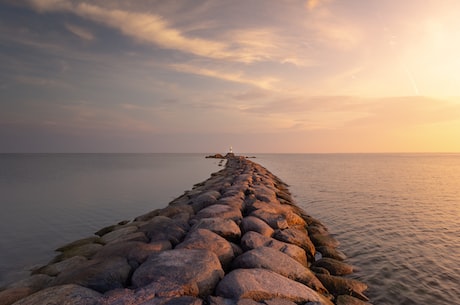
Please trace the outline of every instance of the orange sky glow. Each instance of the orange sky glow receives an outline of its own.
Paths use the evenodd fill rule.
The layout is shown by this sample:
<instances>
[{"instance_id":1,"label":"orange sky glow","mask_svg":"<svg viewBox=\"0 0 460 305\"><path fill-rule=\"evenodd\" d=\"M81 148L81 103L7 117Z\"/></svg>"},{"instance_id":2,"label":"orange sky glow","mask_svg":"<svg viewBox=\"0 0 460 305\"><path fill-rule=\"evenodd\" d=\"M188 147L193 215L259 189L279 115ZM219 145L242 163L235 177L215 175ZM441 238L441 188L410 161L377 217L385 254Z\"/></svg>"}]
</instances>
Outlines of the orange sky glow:
<instances>
[{"instance_id":1,"label":"orange sky glow","mask_svg":"<svg viewBox=\"0 0 460 305\"><path fill-rule=\"evenodd\" d=\"M434 1L281 0L277 1L137 1L30 0L22 2L6 1L1 5L0 57L2 68L0 78L0 152L213 152L225 150L232 144L236 152L312 153L361 152L460 152L460 2L456 0Z\"/></svg>"}]
</instances>

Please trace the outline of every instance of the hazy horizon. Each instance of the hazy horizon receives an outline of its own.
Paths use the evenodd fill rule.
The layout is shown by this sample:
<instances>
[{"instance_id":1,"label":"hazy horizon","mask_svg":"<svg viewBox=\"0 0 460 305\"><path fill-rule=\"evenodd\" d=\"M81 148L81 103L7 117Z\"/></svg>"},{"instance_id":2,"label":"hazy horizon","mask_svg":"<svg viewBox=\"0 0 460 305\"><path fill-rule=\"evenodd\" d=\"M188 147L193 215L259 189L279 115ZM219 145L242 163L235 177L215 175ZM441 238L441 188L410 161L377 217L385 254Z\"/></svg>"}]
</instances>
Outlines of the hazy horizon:
<instances>
[{"instance_id":1,"label":"hazy horizon","mask_svg":"<svg viewBox=\"0 0 460 305\"><path fill-rule=\"evenodd\" d=\"M0 3L0 63L0 153L54 152L189 153L226 153L231 144L236 152L269 153L460 153L460 43L460 2L455 0L437 1L349 1L325 0L236 1L136 1L33 0L21 1L5 0Z\"/></svg>"}]
</instances>

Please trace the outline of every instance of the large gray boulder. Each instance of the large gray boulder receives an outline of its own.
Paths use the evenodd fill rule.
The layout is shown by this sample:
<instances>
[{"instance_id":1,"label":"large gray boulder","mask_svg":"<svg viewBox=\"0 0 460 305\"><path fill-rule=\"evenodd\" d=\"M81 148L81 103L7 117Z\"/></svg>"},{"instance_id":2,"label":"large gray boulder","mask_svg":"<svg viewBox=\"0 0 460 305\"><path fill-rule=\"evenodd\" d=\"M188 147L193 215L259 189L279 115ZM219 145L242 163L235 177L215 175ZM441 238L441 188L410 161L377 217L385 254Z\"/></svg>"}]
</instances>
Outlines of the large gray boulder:
<instances>
[{"instance_id":1,"label":"large gray boulder","mask_svg":"<svg viewBox=\"0 0 460 305\"><path fill-rule=\"evenodd\" d=\"M258 301L276 298L283 298L297 303L316 302L316 304L332 304L331 302L310 288L298 282L291 280L272 271L261 269L236 269L226 275L218 285L216 289L216 295L224 298L235 299L240 299L247 298Z\"/></svg>"},{"instance_id":2,"label":"large gray boulder","mask_svg":"<svg viewBox=\"0 0 460 305\"><path fill-rule=\"evenodd\" d=\"M74 256L72 257L67 259L56 263L47 265L39 268L33 271L33 274L45 274L51 276L55 276L62 272L62 271L70 269L75 269L85 263L88 259L84 257L80 256Z\"/></svg>"},{"instance_id":3,"label":"large gray boulder","mask_svg":"<svg viewBox=\"0 0 460 305\"><path fill-rule=\"evenodd\" d=\"M180 244L176 246L176 249L205 249L214 252L218 256L219 260L224 268L226 268L234 258L234 254L233 249L230 242L213 232L206 229L196 229L188 234L184 241Z\"/></svg>"},{"instance_id":4,"label":"large gray boulder","mask_svg":"<svg viewBox=\"0 0 460 305\"><path fill-rule=\"evenodd\" d=\"M315 247L311 241L306 230L307 229L293 228L290 228L282 230L276 230L273 237L278 240L296 245L302 248L306 251L308 257L313 258L315 255L316 251Z\"/></svg>"},{"instance_id":5,"label":"large gray boulder","mask_svg":"<svg viewBox=\"0 0 460 305\"><path fill-rule=\"evenodd\" d=\"M181 226L177 225L175 221L169 217L163 216L156 216L147 223L139 227L139 231L144 232L151 241L169 240L173 246L181 242L184 237L186 232Z\"/></svg>"},{"instance_id":6,"label":"large gray boulder","mask_svg":"<svg viewBox=\"0 0 460 305\"><path fill-rule=\"evenodd\" d=\"M317 261L312 264L312 267L318 267L326 269L329 271L331 275L347 275L353 273L353 266L345 263L341 261L330 258L325 257Z\"/></svg>"},{"instance_id":7,"label":"large gray boulder","mask_svg":"<svg viewBox=\"0 0 460 305\"><path fill-rule=\"evenodd\" d=\"M143 287L148 285L147 289L159 296L183 295L200 296L205 296L211 294L219 280L223 277L224 273L218 258L213 252L206 250L198 249L174 249L153 254L133 273L132 280L133 287Z\"/></svg>"},{"instance_id":8,"label":"large gray boulder","mask_svg":"<svg viewBox=\"0 0 460 305\"><path fill-rule=\"evenodd\" d=\"M112 231L107 233L100 237L100 240L105 244L112 242L122 237L135 232L138 230L137 226L127 226Z\"/></svg>"},{"instance_id":9,"label":"large gray boulder","mask_svg":"<svg viewBox=\"0 0 460 305\"><path fill-rule=\"evenodd\" d=\"M97 305L101 304L101 294L91 289L86 288L78 285L72 284L68 284L70 285L56 286L52 287L42 290L31 295L14 303L14 305L31 305L44 304L75 305Z\"/></svg>"},{"instance_id":10,"label":"large gray boulder","mask_svg":"<svg viewBox=\"0 0 460 305\"><path fill-rule=\"evenodd\" d=\"M337 276L322 274L316 274L317 277L323 284L328 290L329 292L335 296L344 295L350 295L354 297L358 298L364 301L370 301L363 293L368 287L366 284L361 282L357 280Z\"/></svg>"},{"instance_id":11,"label":"large gray boulder","mask_svg":"<svg viewBox=\"0 0 460 305\"><path fill-rule=\"evenodd\" d=\"M248 216L243 218L241 225L241 230L245 233L250 231L254 231L268 237L270 237L273 235L274 231L266 222L259 218L254 216Z\"/></svg>"},{"instance_id":12,"label":"large gray boulder","mask_svg":"<svg viewBox=\"0 0 460 305\"><path fill-rule=\"evenodd\" d=\"M246 252L236 258L232 264L233 269L242 268L260 268L270 270L288 278L302 283L322 294L327 294L327 291L322 284L310 270L289 256L275 249L266 247L260 247Z\"/></svg>"},{"instance_id":13,"label":"large gray boulder","mask_svg":"<svg viewBox=\"0 0 460 305\"><path fill-rule=\"evenodd\" d=\"M249 250L264 246L276 249L290 256L303 265L307 267L307 258L305 250L295 245L283 242L277 240L269 237L264 236L256 232L250 231L243 235L241 241L241 245L244 250Z\"/></svg>"},{"instance_id":14,"label":"large gray boulder","mask_svg":"<svg viewBox=\"0 0 460 305\"><path fill-rule=\"evenodd\" d=\"M201 210L195 215L195 219L211 218L215 218L216 217L226 219L230 219L238 223L240 222L242 218L242 214L240 210L231 206L219 204L215 204L215 205L210 206Z\"/></svg>"},{"instance_id":15,"label":"large gray boulder","mask_svg":"<svg viewBox=\"0 0 460 305\"><path fill-rule=\"evenodd\" d=\"M114 289L124 287L126 284L131 271L131 268L126 259L121 257L109 257L111 258L93 259L83 263L75 269L67 269L63 271L52 281L50 285L54 286L68 284L75 284L95 290L102 293Z\"/></svg>"},{"instance_id":16,"label":"large gray boulder","mask_svg":"<svg viewBox=\"0 0 460 305\"><path fill-rule=\"evenodd\" d=\"M218 218L214 217L215 218L204 218L199 220L195 223L191 229L192 231L198 229L207 229L215 233L228 240L233 241L239 240L241 236L241 232L240 228L233 220L229 219Z\"/></svg>"}]
</instances>

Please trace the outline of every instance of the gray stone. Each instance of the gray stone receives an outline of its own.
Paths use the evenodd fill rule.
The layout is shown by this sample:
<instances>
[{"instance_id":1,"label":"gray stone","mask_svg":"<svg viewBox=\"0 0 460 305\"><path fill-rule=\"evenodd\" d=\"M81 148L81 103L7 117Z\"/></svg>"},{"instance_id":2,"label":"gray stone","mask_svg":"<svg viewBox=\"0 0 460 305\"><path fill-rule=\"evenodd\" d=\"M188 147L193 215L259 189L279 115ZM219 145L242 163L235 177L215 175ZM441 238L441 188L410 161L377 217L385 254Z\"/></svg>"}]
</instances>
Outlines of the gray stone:
<instances>
[{"instance_id":1,"label":"gray stone","mask_svg":"<svg viewBox=\"0 0 460 305\"><path fill-rule=\"evenodd\" d=\"M13 287L0 291L0 305L9 305L30 295L34 293L36 291L35 290L29 287Z\"/></svg>"},{"instance_id":2,"label":"gray stone","mask_svg":"<svg viewBox=\"0 0 460 305\"><path fill-rule=\"evenodd\" d=\"M121 237L129 234L134 232L138 230L139 229L135 226L125 226L127 227L120 228L112 231L104 235L100 238L103 243L106 244L111 242Z\"/></svg>"},{"instance_id":3,"label":"gray stone","mask_svg":"<svg viewBox=\"0 0 460 305\"><path fill-rule=\"evenodd\" d=\"M241 211L244 207L244 193L241 191L236 191L232 193L228 192L223 195L224 197L220 198L217 203L218 204L227 205L237 209Z\"/></svg>"},{"instance_id":4,"label":"gray stone","mask_svg":"<svg viewBox=\"0 0 460 305\"><path fill-rule=\"evenodd\" d=\"M89 243L91 244L84 244L80 246L74 247L66 250L52 260L52 263L58 262L76 256L82 256L88 258L90 258L100 250L103 246L104 245L93 243Z\"/></svg>"},{"instance_id":5,"label":"gray stone","mask_svg":"<svg viewBox=\"0 0 460 305\"><path fill-rule=\"evenodd\" d=\"M9 284L7 288L15 288L26 287L30 288L34 291L37 291L42 289L46 287L50 282L54 278L50 276L45 274L35 274L33 275L28 277L22 280Z\"/></svg>"},{"instance_id":6,"label":"gray stone","mask_svg":"<svg viewBox=\"0 0 460 305\"><path fill-rule=\"evenodd\" d=\"M216 289L216 295L226 298L235 299L249 298L258 301L276 298L283 298L298 303L304 303L309 301L318 302L318 304L333 304L310 288L300 283L296 282L269 270L261 269L236 269L226 275L218 285Z\"/></svg>"},{"instance_id":7,"label":"gray stone","mask_svg":"<svg viewBox=\"0 0 460 305\"><path fill-rule=\"evenodd\" d=\"M137 217L136 216L135 221L145 221L150 220L154 217L159 216L165 216L170 218L175 216L176 215L184 212L190 215L190 216L194 214L194 212L193 208L185 203L184 203L180 205L170 205L165 208L161 209L158 209Z\"/></svg>"},{"instance_id":8,"label":"gray stone","mask_svg":"<svg viewBox=\"0 0 460 305\"><path fill-rule=\"evenodd\" d=\"M229 299L217 296L213 296L211 295L207 297L207 303L210 305L236 305L236 300Z\"/></svg>"},{"instance_id":9,"label":"gray stone","mask_svg":"<svg viewBox=\"0 0 460 305\"><path fill-rule=\"evenodd\" d=\"M131 269L125 258L119 257L113 257L109 258L95 259L86 262L77 268L70 270L66 270L60 273L54 280L51 285L77 284L84 287L90 288L99 292L105 292L117 288L122 288L127 282Z\"/></svg>"},{"instance_id":10,"label":"gray stone","mask_svg":"<svg viewBox=\"0 0 460 305\"><path fill-rule=\"evenodd\" d=\"M79 286L80 285L68 284L70 285L56 286L52 287L42 290L31 295L14 303L14 305L35 305L39 304L80 305L97 305L101 304L102 299L100 294L93 290Z\"/></svg>"},{"instance_id":11,"label":"gray stone","mask_svg":"<svg viewBox=\"0 0 460 305\"><path fill-rule=\"evenodd\" d=\"M293 302L285 299L277 298L273 298L275 299L264 300L264 303L267 305L295 305L297 304Z\"/></svg>"},{"instance_id":12,"label":"gray stone","mask_svg":"<svg viewBox=\"0 0 460 305\"><path fill-rule=\"evenodd\" d=\"M233 249L230 243L226 240L217 234L206 229L196 229L188 234L185 239L182 243L176 246L176 249L206 249L213 252L218 256L219 260L224 268L226 268L234 258L234 254Z\"/></svg>"},{"instance_id":13,"label":"gray stone","mask_svg":"<svg viewBox=\"0 0 460 305\"><path fill-rule=\"evenodd\" d=\"M220 193L216 191L208 191L199 195L195 198L192 199L192 203L191 206L192 206L195 213L205 208L215 204L218 198L220 198Z\"/></svg>"},{"instance_id":14,"label":"gray stone","mask_svg":"<svg viewBox=\"0 0 460 305\"><path fill-rule=\"evenodd\" d=\"M315 234L311 234L310 237L312 241L317 247L322 246L330 247L331 248L335 248L339 246L340 244L340 242L335 239L335 238L328 234L324 234L314 233Z\"/></svg>"},{"instance_id":15,"label":"gray stone","mask_svg":"<svg viewBox=\"0 0 460 305\"><path fill-rule=\"evenodd\" d=\"M207 229L215 233L228 240L234 241L239 240L241 236L241 232L240 228L234 221L230 219L214 218L205 218L198 220L198 222L193 226L191 230L200 229Z\"/></svg>"},{"instance_id":16,"label":"gray stone","mask_svg":"<svg viewBox=\"0 0 460 305\"><path fill-rule=\"evenodd\" d=\"M339 250L331 247L325 246L319 246L321 247L316 247L317 252L319 252L321 253L323 257L327 257L335 259L341 261L345 260L347 258L345 254Z\"/></svg>"},{"instance_id":17,"label":"gray stone","mask_svg":"<svg viewBox=\"0 0 460 305\"><path fill-rule=\"evenodd\" d=\"M296 245L302 248L306 251L308 257L314 258L316 252L315 248L308 235L306 229L291 228L287 228L289 229L279 230L275 231L274 238L278 240Z\"/></svg>"},{"instance_id":18,"label":"gray stone","mask_svg":"<svg viewBox=\"0 0 460 305\"><path fill-rule=\"evenodd\" d=\"M230 219L238 223L241 221L242 217L241 211L240 210L227 205L216 204L205 208L198 212L195 216L196 219L210 218L214 218L216 217L226 219Z\"/></svg>"},{"instance_id":19,"label":"gray stone","mask_svg":"<svg viewBox=\"0 0 460 305\"><path fill-rule=\"evenodd\" d=\"M100 237L94 236L90 237L89 237L77 240L60 247L56 249L56 251L61 252L67 251L73 248L79 247L86 244L98 243L102 243Z\"/></svg>"},{"instance_id":20,"label":"gray stone","mask_svg":"<svg viewBox=\"0 0 460 305\"><path fill-rule=\"evenodd\" d=\"M328 290L328 291L336 297L339 295L350 295L365 301L370 301L363 293L368 287L367 285L357 280L346 278L339 276L328 275L322 274L316 274L317 277L323 284Z\"/></svg>"},{"instance_id":21,"label":"gray stone","mask_svg":"<svg viewBox=\"0 0 460 305\"><path fill-rule=\"evenodd\" d=\"M279 214L267 211L262 209L259 209L252 212L251 212L249 216L253 216L258 218L262 220L268 224L271 228L276 229L285 229L289 227L289 225L284 215Z\"/></svg>"},{"instance_id":22,"label":"gray stone","mask_svg":"<svg viewBox=\"0 0 460 305\"><path fill-rule=\"evenodd\" d=\"M45 274L51 276L55 276L57 275L64 270L73 269L77 268L88 260L87 258L80 256L74 256L72 257L67 259L56 263L47 265L37 269L33 271L33 274Z\"/></svg>"},{"instance_id":23,"label":"gray stone","mask_svg":"<svg viewBox=\"0 0 460 305\"><path fill-rule=\"evenodd\" d=\"M271 189L264 185L254 185L252 186L255 195L258 200L266 202L277 202L276 194L274 190Z\"/></svg>"},{"instance_id":24,"label":"gray stone","mask_svg":"<svg viewBox=\"0 0 460 305\"><path fill-rule=\"evenodd\" d=\"M250 231L254 231L268 237L270 237L273 235L274 231L266 222L257 217L252 216L248 216L243 218L241 225L241 230L245 233Z\"/></svg>"},{"instance_id":25,"label":"gray stone","mask_svg":"<svg viewBox=\"0 0 460 305\"><path fill-rule=\"evenodd\" d=\"M118 238L114 239L107 243L107 244L111 244L129 241L137 241L147 243L149 240L146 236L144 232L136 232L132 233L120 236Z\"/></svg>"},{"instance_id":26,"label":"gray stone","mask_svg":"<svg viewBox=\"0 0 460 305\"><path fill-rule=\"evenodd\" d=\"M173 246L181 242L185 235L186 231L175 223L175 221L168 217L164 216L156 216L143 226L139 227L139 231L144 232L148 238L152 241L165 240L169 240Z\"/></svg>"},{"instance_id":27,"label":"gray stone","mask_svg":"<svg viewBox=\"0 0 460 305\"><path fill-rule=\"evenodd\" d=\"M242 268L260 268L270 270L288 278L302 283L322 294L327 294L327 291L322 284L309 269L289 256L275 249L266 247L260 247L246 252L236 258L232 264L233 269Z\"/></svg>"},{"instance_id":28,"label":"gray stone","mask_svg":"<svg viewBox=\"0 0 460 305\"><path fill-rule=\"evenodd\" d=\"M257 248L263 246L273 248L282 252L290 256L303 265L307 267L307 261L306 252L301 248L295 245L279 241L275 239L268 237L262 235L256 232L250 231L243 235L241 241L241 245L244 250L248 250Z\"/></svg>"},{"instance_id":29,"label":"gray stone","mask_svg":"<svg viewBox=\"0 0 460 305\"><path fill-rule=\"evenodd\" d=\"M221 265L216 255L212 252L207 250L185 249L174 249L152 254L134 273L132 277L132 284L136 287L141 287L159 296L183 295L200 296L205 296L211 294L214 290L215 286L224 275Z\"/></svg>"},{"instance_id":30,"label":"gray stone","mask_svg":"<svg viewBox=\"0 0 460 305\"><path fill-rule=\"evenodd\" d=\"M363 301L357 298L353 297L349 295L339 295L336 299L336 304L339 305L371 305L370 303Z\"/></svg>"},{"instance_id":31,"label":"gray stone","mask_svg":"<svg viewBox=\"0 0 460 305\"><path fill-rule=\"evenodd\" d=\"M345 263L341 261L330 258L322 258L312 264L312 267L319 267L327 269L330 273L332 275L347 275L353 273L353 266Z\"/></svg>"},{"instance_id":32,"label":"gray stone","mask_svg":"<svg viewBox=\"0 0 460 305\"><path fill-rule=\"evenodd\" d=\"M129 261L133 260L140 264L144 262L150 254L169 249L173 248L170 242L166 240L162 241L158 241L147 244L142 242L134 241L130 241L117 243L113 244L109 244L103 247L93 258L104 258L115 257L119 256L124 257Z\"/></svg>"}]
</instances>

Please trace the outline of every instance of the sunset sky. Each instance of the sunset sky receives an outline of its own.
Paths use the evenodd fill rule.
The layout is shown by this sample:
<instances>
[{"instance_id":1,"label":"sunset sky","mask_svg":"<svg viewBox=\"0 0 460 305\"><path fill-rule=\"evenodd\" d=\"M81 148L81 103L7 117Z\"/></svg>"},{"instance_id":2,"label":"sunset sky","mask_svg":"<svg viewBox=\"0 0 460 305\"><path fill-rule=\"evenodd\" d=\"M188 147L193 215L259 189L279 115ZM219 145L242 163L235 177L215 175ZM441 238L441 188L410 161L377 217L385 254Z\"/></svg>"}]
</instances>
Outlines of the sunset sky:
<instances>
[{"instance_id":1,"label":"sunset sky","mask_svg":"<svg viewBox=\"0 0 460 305\"><path fill-rule=\"evenodd\" d=\"M236 152L325 153L344 152L460 152L460 0L407 0L403 1L385 0L243 0L136 1L116 0L31 0L25 1L3 0L0 4L0 152L225 152L231 144Z\"/></svg>"}]
</instances>

